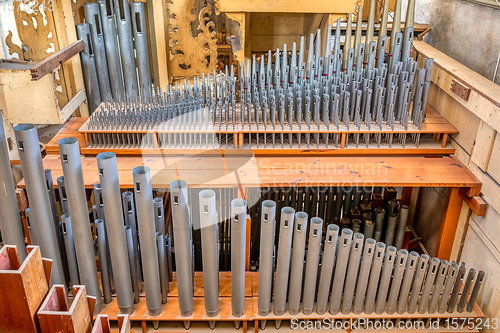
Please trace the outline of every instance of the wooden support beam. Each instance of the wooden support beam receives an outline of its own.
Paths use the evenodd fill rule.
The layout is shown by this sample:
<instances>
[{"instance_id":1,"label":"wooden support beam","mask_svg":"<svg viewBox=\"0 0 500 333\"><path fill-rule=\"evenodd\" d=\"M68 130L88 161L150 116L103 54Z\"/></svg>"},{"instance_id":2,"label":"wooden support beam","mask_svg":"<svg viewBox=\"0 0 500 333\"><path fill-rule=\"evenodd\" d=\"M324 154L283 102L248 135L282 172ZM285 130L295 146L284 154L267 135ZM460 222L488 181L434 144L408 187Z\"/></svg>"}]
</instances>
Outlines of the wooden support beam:
<instances>
[{"instance_id":1,"label":"wooden support beam","mask_svg":"<svg viewBox=\"0 0 500 333\"><path fill-rule=\"evenodd\" d=\"M74 56L80 53L84 48L84 44L82 40L77 40L68 46L52 54L48 57L32 66L31 70L32 81L36 81L55 70L63 63L70 59Z\"/></svg>"},{"instance_id":2,"label":"wooden support beam","mask_svg":"<svg viewBox=\"0 0 500 333\"><path fill-rule=\"evenodd\" d=\"M459 188L452 188L450 191L445 208L438 238L435 256L442 260L446 259L450 259L454 240L459 218L463 199L459 194Z\"/></svg>"},{"instance_id":3,"label":"wooden support beam","mask_svg":"<svg viewBox=\"0 0 500 333\"><path fill-rule=\"evenodd\" d=\"M486 209L489 205L479 196L469 197L464 189L460 189L459 194L462 199L477 216L484 216Z\"/></svg>"},{"instance_id":4,"label":"wooden support beam","mask_svg":"<svg viewBox=\"0 0 500 333\"><path fill-rule=\"evenodd\" d=\"M159 0L147 0L147 7L149 23L149 32L151 52L151 64L154 84L158 87L166 88L169 83L168 70L167 66L168 64L170 54L168 41L169 41L168 35L169 23L167 12L167 2Z\"/></svg>"}]
</instances>

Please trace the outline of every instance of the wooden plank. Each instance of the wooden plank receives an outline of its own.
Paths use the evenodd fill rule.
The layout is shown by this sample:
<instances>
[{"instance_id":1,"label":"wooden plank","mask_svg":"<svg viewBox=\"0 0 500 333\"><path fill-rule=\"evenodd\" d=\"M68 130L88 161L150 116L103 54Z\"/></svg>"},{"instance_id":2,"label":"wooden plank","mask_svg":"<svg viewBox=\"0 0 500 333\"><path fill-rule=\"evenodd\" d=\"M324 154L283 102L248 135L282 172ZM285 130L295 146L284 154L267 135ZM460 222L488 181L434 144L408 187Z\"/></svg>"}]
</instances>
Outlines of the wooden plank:
<instances>
[{"instance_id":1,"label":"wooden plank","mask_svg":"<svg viewBox=\"0 0 500 333\"><path fill-rule=\"evenodd\" d=\"M78 40L64 48L52 54L44 60L37 63L32 66L31 71L32 80L36 81L55 70L63 63L70 59L74 56L80 53L84 48L84 44L82 40Z\"/></svg>"},{"instance_id":2,"label":"wooden plank","mask_svg":"<svg viewBox=\"0 0 500 333\"><path fill-rule=\"evenodd\" d=\"M157 0L147 0L147 8L149 21L149 34L151 49L151 63L153 71L153 81L156 87L165 87L169 84L168 69L169 50L168 37L169 21L167 13L167 4L165 1Z\"/></svg>"},{"instance_id":3,"label":"wooden plank","mask_svg":"<svg viewBox=\"0 0 500 333\"><path fill-rule=\"evenodd\" d=\"M451 255L454 240L459 218L463 198L459 194L459 188L452 188L448 197L445 210L441 224L437 244L435 256L442 260L446 259L449 260Z\"/></svg>"},{"instance_id":4,"label":"wooden plank","mask_svg":"<svg viewBox=\"0 0 500 333\"><path fill-rule=\"evenodd\" d=\"M61 114L61 119L68 119L79 107L86 99L86 95L84 90L80 90L60 111L59 113Z\"/></svg>"},{"instance_id":5,"label":"wooden plank","mask_svg":"<svg viewBox=\"0 0 500 333\"><path fill-rule=\"evenodd\" d=\"M223 12L272 12L295 13L346 13L353 12L359 2L352 0L337 2L326 1L286 0L267 1L265 0L255 1L233 0L218 0L218 8Z\"/></svg>"},{"instance_id":6,"label":"wooden plank","mask_svg":"<svg viewBox=\"0 0 500 333\"><path fill-rule=\"evenodd\" d=\"M484 170L488 170L488 168L492 154L493 149L497 135L497 133L490 125L483 121L480 121L479 127L477 131L477 135L473 149L471 153L471 161L477 165ZM499 154L494 154L496 155L500 156ZM495 163L491 164L495 166Z\"/></svg>"},{"instance_id":7,"label":"wooden plank","mask_svg":"<svg viewBox=\"0 0 500 333\"><path fill-rule=\"evenodd\" d=\"M459 190L459 194L462 199L477 216L484 216L485 213L488 206L488 204L479 196L470 197L466 194L464 190Z\"/></svg>"}]
</instances>

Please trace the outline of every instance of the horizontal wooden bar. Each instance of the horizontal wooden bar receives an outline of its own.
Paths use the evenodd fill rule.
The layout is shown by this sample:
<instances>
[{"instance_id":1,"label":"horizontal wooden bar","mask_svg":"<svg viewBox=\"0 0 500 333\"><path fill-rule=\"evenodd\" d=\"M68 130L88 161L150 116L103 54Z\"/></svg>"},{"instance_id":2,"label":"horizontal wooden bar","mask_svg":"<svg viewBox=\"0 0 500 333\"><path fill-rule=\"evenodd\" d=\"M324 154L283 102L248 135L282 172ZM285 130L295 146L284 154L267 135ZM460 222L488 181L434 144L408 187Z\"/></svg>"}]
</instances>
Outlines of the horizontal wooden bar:
<instances>
[{"instance_id":1,"label":"horizontal wooden bar","mask_svg":"<svg viewBox=\"0 0 500 333\"><path fill-rule=\"evenodd\" d=\"M74 42L68 46L52 54L43 60L37 63L32 66L31 71L32 81L36 81L40 79L46 75L59 67L59 65L63 63L82 51L83 51L84 47L83 41L79 40Z\"/></svg>"},{"instance_id":2,"label":"horizontal wooden bar","mask_svg":"<svg viewBox=\"0 0 500 333\"><path fill-rule=\"evenodd\" d=\"M484 216L488 205L482 198L483 197L477 196L469 197L466 192L465 190L460 190L459 193L460 196L463 200L469 207L477 216Z\"/></svg>"}]
</instances>

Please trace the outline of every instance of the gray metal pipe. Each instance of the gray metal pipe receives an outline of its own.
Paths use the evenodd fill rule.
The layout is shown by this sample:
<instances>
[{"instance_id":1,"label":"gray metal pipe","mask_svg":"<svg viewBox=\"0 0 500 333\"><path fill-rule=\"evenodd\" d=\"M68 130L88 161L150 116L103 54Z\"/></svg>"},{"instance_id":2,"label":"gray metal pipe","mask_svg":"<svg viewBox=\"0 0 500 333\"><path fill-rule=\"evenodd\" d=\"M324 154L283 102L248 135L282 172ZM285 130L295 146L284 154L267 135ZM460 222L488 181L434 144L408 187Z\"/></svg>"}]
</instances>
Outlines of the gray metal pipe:
<instances>
[{"instance_id":1,"label":"gray metal pipe","mask_svg":"<svg viewBox=\"0 0 500 333\"><path fill-rule=\"evenodd\" d=\"M461 313L464 311L470 292L471 292L472 282L476 274L476 270L474 268L470 268L464 287L462 293L457 309L458 312Z\"/></svg>"},{"instance_id":2,"label":"gray metal pipe","mask_svg":"<svg viewBox=\"0 0 500 333\"><path fill-rule=\"evenodd\" d=\"M416 310L418 301L420 294L423 280L429 264L429 256L425 254L422 254L419 259L415 274L412 285L410 297L408 301L407 312L412 315Z\"/></svg>"},{"instance_id":3,"label":"gray metal pipe","mask_svg":"<svg viewBox=\"0 0 500 333\"><path fill-rule=\"evenodd\" d=\"M398 216L396 213L390 213L388 218L386 231L385 236L385 242L384 242L387 246L391 246L393 245L394 237L395 230Z\"/></svg>"},{"instance_id":4,"label":"gray metal pipe","mask_svg":"<svg viewBox=\"0 0 500 333\"><path fill-rule=\"evenodd\" d=\"M166 237L165 235L165 241L166 251L167 263L168 275L169 281L173 281L173 275L172 268L173 270L172 261L172 257L171 253L172 245L171 238L168 234Z\"/></svg>"},{"instance_id":5,"label":"gray metal pipe","mask_svg":"<svg viewBox=\"0 0 500 333\"><path fill-rule=\"evenodd\" d=\"M65 214L69 215L69 208L68 201L64 179L64 176L61 176L57 178L58 190L60 201L62 213Z\"/></svg>"},{"instance_id":6,"label":"gray metal pipe","mask_svg":"<svg viewBox=\"0 0 500 333\"><path fill-rule=\"evenodd\" d=\"M164 208L163 199L158 197L153 199L155 223L155 227L157 232L161 232L162 234L166 235L165 221L164 214Z\"/></svg>"},{"instance_id":7,"label":"gray metal pipe","mask_svg":"<svg viewBox=\"0 0 500 333\"><path fill-rule=\"evenodd\" d=\"M332 290L330 298L330 307L329 311L333 316L339 312L342 296L346 274L347 267L353 234L352 230L348 229L343 229L341 233L338 245L337 254L337 258L335 266L335 270L332 285Z\"/></svg>"},{"instance_id":8,"label":"gray metal pipe","mask_svg":"<svg viewBox=\"0 0 500 333\"><path fill-rule=\"evenodd\" d=\"M78 141L76 138L68 137L59 140L59 148L64 178L73 233L80 274L81 283L86 286L87 294L96 298L96 304L100 304L102 295L99 285L95 257L95 251L89 217L80 153Z\"/></svg>"},{"instance_id":9,"label":"gray metal pipe","mask_svg":"<svg viewBox=\"0 0 500 333\"><path fill-rule=\"evenodd\" d=\"M130 97L135 97L139 96L136 66L133 42L132 27L130 15L129 0L113 0L116 19L116 23L118 34L119 43L121 60L126 94Z\"/></svg>"},{"instance_id":10,"label":"gray metal pipe","mask_svg":"<svg viewBox=\"0 0 500 333\"><path fill-rule=\"evenodd\" d=\"M485 271L480 270L476 278L473 290L472 291L467 307L467 312L472 312L477 298L485 275Z\"/></svg>"},{"instance_id":11,"label":"gray metal pipe","mask_svg":"<svg viewBox=\"0 0 500 333\"><path fill-rule=\"evenodd\" d=\"M397 249L401 249L403 244L406 227L409 211L409 206L405 205L402 205L399 212L399 219L395 238L394 245Z\"/></svg>"},{"instance_id":12,"label":"gray metal pipe","mask_svg":"<svg viewBox=\"0 0 500 333\"><path fill-rule=\"evenodd\" d=\"M97 72L97 76L100 94L102 100L108 102L112 101L113 98L111 93L111 89L107 63L104 36L100 11L99 4L94 2L88 2L83 4L86 22L90 25L91 41L95 56L94 58Z\"/></svg>"},{"instance_id":13,"label":"gray metal pipe","mask_svg":"<svg viewBox=\"0 0 500 333\"><path fill-rule=\"evenodd\" d=\"M300 309L301 294L302 290L303 274L304 270L305 248L307 231L308 221L308 214L304 212L296 212L295 216L295 220L293 242L292 261L290 271L288 302L289 311L291 315L297 315Z\"/></svg>"},{"instance_id":14,"label":"gray metal pipe","mask_svg":"<svg viewBox=\"0 0 500 333\"><path fill-rule=\"evenodd\" d=\"M373 238L374 234L375 224L374 222L368 219L364 221L364 231L363 229L365 239L372 238Z\"/></svg>"},{"instance_id":15,"label":"gray metal pipe","mask_svg":"<svg viewBox=\"0 0 500 333\"><path fill-rule=\"evenodd\" d=\"M128 259L123 216L121 202L120 190L116 158L116 154L111 152L104 152L97 155L97 159L99 172L105 220L105 226L107 231L113 275L115 285L117 302L121 312L129 315L133 309L133 297L132 284L130 274L130 267Z\"/></svg>"},{"instance_id":16,"label":"gray metal pipe","mask_svg":"<svg viewBox=\"0 0 500 333\"><path fill-rule=\"evenodd\" d=\"M61 257L58 245L57 234L54 223L44 175L44 170L40 150L36 126L29 124L18 125L14 128L22 170L25 181L27 194L30 205L30 214L31 226L36 232L37 242L40 247L43 257L53 260L52 265L52 271L50 284L66 284Z\"/></svg>"},{"instance_id":17,"label":"gray metal pipe","mask_svg":"<svg viewBox=\"0 0 500 333\"><path fill-rule=\"evenodd\" d=\"M129 262L130 270L130 274L132 282L132 287L134 298L134 302L135 304L139 303L140 299L139 282L137 275L137 269L136 265L134 248L133 235L132 229L128 226L125 226L125 232L127 244L127 250Z\"/></svg>"},{"instance_id":18,"label":"gray metal pipe","mask_svg":"<svg viewBox=\"0 0 500 333\"><path fill-rule=\"evenodd\" d=\"M239 317L245 314L245 274L246 250L246 228L247 204L245 200L239 198L231 200L231 224L230 228L231 250L231 300L232 316Z\"/></svg>"},{"instance_id":19,"label":"gray metal pipe","mask_svg":"<svg viewBox=\"0 0 500 333\"><path fill-rule=\"evenodd\" d=\"M440 262L439 258L433 258L430 262L423 289L422 290L422 294L419 303L418 312L421 314L425 313L428 309L428 305L431 292L434 286L434 282L438 273Z\"/></svg>"},{"instance_id":20,"label":"gray metal pipe","mask_svg":"<svg viewBox=\"0 0 500 333\"><path fill-rule=\"evenodd\" d=\"M68 263L68 267L71 285L79 285L80 283L78 264L75 248L74 238L71 225L70 216L63 214L61 217L61 221L62 227L67 258Z\"/></svg>"},{"instance_id":21,"label":"gray metal pipe","mask_svg":"<svg viewBox=\"0 0 500 333\"><path fill-rule=\"evenodd\" d=\"M137 284L139 293L142 292L142 280L141 257L139 249L139 243L137 230L136 215L134 203L134 196L133 192L129 191L122 192L122 204L124 215L125 225L131 228L132 243L128 250L133 249L133 255L131 259L134 261L135 273L136 274L132 274L132 280L133 288ZM127 237L127 243L129 242L128 235ZM128 262L131 262L130 257ZM134 293L135 295L135 288Z\"/></svg>"},{"instance_id":22,"label":"gray metal pipe","mask_svg":"<svg viewBox=\"0 0 500 333\"><path fill-rule=\"evenodd\" d=\"M120 59L115 21L113 3L112 5L113 0L99 0L100 11L101 13L102 27L104 38L104 44L107 62L112 96L115 101L123 100L124 95L124 91L122 71L120 63Z\"/></svg>"},{"instance_id":23,"label":"gray metal pipe","mask_svg":"<svg viewBox=\"0 0 500 333\"><path fill-rule=\"evenodd\" d=\"M199 207L202 249L203 275L205 310L208 317L215 317L219 312L219 243L218 220L216 208L216 195L214 191L210 190L204 190L199 193Z\"/></svg>"},{"instance_id":24,"label":"gray metal pipe","mask_svg":"<svg viewBox=\"0 0 500 333\"><path fill-rule=\"evenodd\" d=\"M456 277L458 272L459 266L457 262L453 261L450 266L446 279L444 286L444 287L441 298L439 301L438 309L437 311L441 314L445 312L455 280Z\"/></svg>"},{"instance_id":25,"label":"gray metal pipe","mask_svg":"<svg viewBox=\"0 0 500 333\"><path fill-rule=\"evenodd\" d=\"M189 210L187 183L181 180L175 180L170 185L171 205L172 213L173 233L175 244L175 253L178 295L179 307L182 316L186 317L191 315L193 310L193 298L194 294L193 287L193 270L192 231L192 227Z\"/></svg>"},{"instance_id":26,"label":"gray metal pipe","mask_svg":"<svg viewBox=\"0 0 500 333\"><path fill-rule=\"evenodd\" d=\"M387 299L388 291L391 280L392 273L397 250L394 246L388 246L386 252L383 265L382 272L380 278L379 288L377 292L377 295L375 311L378 315L384 312L386 308Z\"/></svg>"},{"instance_id":27,"label":"gray metal pipe","mask_svg":"<svg viewBox=\"0 0 500 333\"><path fill-rule=\"evenodd\" d=\"M346 314L350 313L352 309L352 305L354 297L354 292L357 280L360 264L361 256L362 250L363 252L364 235L360 233L355 233L353 237L347 271L346 278L343 295L342 306L342 313Z\"/></svg>"},{"instance_id":28,"label":"gray metal pipe","mask_svg":"<svg viewBox=\"0 0 500 333\"><path fill-rule=\"evenodd\" d=\"M8 148L4 129L2 116L0 111L0 186L3 190L0 193L0 210L2 213L2 217L0 220L0 230L4 243L7 244L16 245L21 262L25 259L27 255L25 247L25 240L21 218L16 197L14 181L11 168Z\"/></svg>"},{"instance_id":29,"label":"gray metal pipe","mask_svg":"<svg viewBox=\"0 0 500 333\"><path fill-rule=\"evenodd\" d=\"M398 297L400 293L400 289L402 284L403 279L403 275L405 272L405 268L407 263L408 255L408 251L404 249L398 251L395 264L394 273L389 293L387 308L387 314L393 314L396 310Z\"/></svg>"},{"instance_id":30,"label":"gray metal pipe","mask_svg":"<svg viewBox=\"0 0 500 333\"><path fill-rule=\"evenodd\" d=\"M385 214L385 209L381 208L382 207L378 207L374 209L375 215L375 225L374 238L377 242L381 241L383 231Z\"/></svg>"},{"instance_id":31,"label":"gray metal pipe","mask_svg":"<svg viewBox=\"0 0 500 333\"><path fill-rule=\"evenodd\" d=\"M258 312L260 316L264 316L268 315L271 301L271 295L274 270L274 252L276 204L273 200L266 200L262 202L261 217L260 247L259 266L258 304Z\"/></svg>"},{"instance_id":32,"label":"gray metal pipe","mask_svg":"<svg viewBox=\"0 0 500 333\"><path fill-rule=\"evenodd\" d=\"M463 277L464 277L466 271L465 266L461 265L458 271L454 286L448 303L447 310L448 313L453 313L455 309L458 299L458 295L462 286Z\"/></svg>"},{"instance_id":33,"label":"gray metal pipe","mask_svg":"<svg viewBox=\"0 0 500 333\"><path fill-rule=\"evenodd\" d=\"M88 23L76 24L76 28L78 39L83 41L84 48L80 55L84 82L89 112L92 113L100 105L101 101L95 61L94 50L91 41L90 27Z\"/></svg>"},{"instance_id":34,"label":"gray metal pipe","mask_svg":"<svg viewBox=\"0 0 500 333\"><path fill-rule=\"evenodd\" d=\"M403 314L406 310L407 307L409 294L413 279L419 260L420 255L417 252L413 251L408 255L407 263L402 284L399 296L398 298L397 309L398 314Z\"/></svg>"},{"instance_id":35,"label":"gray metal pipe","mask_svg":"<svg viewBox=\"0 0 500 333\"><path fill-rule=\"evenodd\" d=\"M337 247L338 241L339 227L334 224L328 224L321 264L321 269L318 287L316 306L316 314L322 315L326 313L330 291Z\"/></svg>"},{"instance_id":36,"label":"gray metal pipe","mask_svg":"<svg viewBox=\"0 0 500 333\"><path fill-rule=\"evenodd\" d=\"M367 238L365 241L361 264L359 272L359 277L357 282L354 300L353 307L353 311L355 314L359 314L363 311L363 306L367 290L369 277L372 264L375 252L376 241L372 238Z\"/></svg>"},{"instance_id":37,"label":"gray metal pipe","mask_svg":"<svg viewBox=\"0 0 500 333\"><path fill-rule=\"evenodd\" d=\"M149 167L145 166L139 166L133 169L133 176L138 222L139 233L142 255L141 257L143 270L144 286L148 311L151 316L156 316L160 314L162 301L161 294L158 254L156 243L156 232L153 213L153 200L152 193L151 172Z\"/></svg>"},{"instance_id":38,"label":"gray metal pipe","mask_svg":"<svg viewBox=\"0 0 500 333\"><path fill-rule=\"evenodd\" d=\"M310 219L308 245L308 249L306 257L306 262L304 279L303 298L303 313L307 315L311 314L313 310L316 293L317 280L321 248L323 224L323 219L316 217Z\"/></svg>"},{"instance_id":39,"label":"gray metal pipe","mask_svg":"<svg viewBox=\"0 0 500 333\"><path fill-rule=\"evenodd\" d=\"M141 96L147 100L148 100L152 89L150 64L147 29L146 23L145 4L144 2L135 1L130 3L131 16L133 29L135 47L140 89Z\"/></svg>"},{"instance_id":40,"label":"gray metal pipe","mask_svg":"<svg viewBox=\"0 0 500 333\"><path fill-rule=\"evenodd\" d=\"M100 219L94 221L95 230L96 232L98 252L99 259L101 271L101 281L103 290L104 302L105 304L109 304L112 300L111 282L111 278L109 272L108 262L109 262L107 247L107 243L104 222Z\"/></svg>"},{"instance_id":41,"label":"gray metal pipe","mask_svg":"<svg viewBox=\"0 0 500 333\"><path fill-rule=\"evenodd\" d=\"M109 277L110 279L111 289L114 290L114 285L113 272L112 268L110 251L106 225L104 211L104 206L101 188L101 183L94 184L94 196L96 203L96 208L97 218L102 220L104 228L104 233L105 245L107 253L107 265Z\"/></svg>"},{"instance_id":42,"label":"gray metal pipe","mask_svg":"<svg viewBox=\"0 0 500 333\"><path fill-rule=\"evenodd\" d=\"M284 207L281 209L280 222L280 228L278 248L277 259L274 295L274 313L279 316L283 315L285 311L288 287L289 274L290 270L291 249L294 226L294 218L295 210L290 207Z\"/></svg>"},{"instance_id":43,"label":"gray metal pipe","mask_svg":"<svg viewBox=\"0 0 500 333\"><path fill-rule=\"evenodd\" d=\"M27 220L27 224L29 233L31 239L31 243L34 244L38 244L37 239L35 228L32 225L31 216L31 211L29 207L27 208L26 208L25 212Z\"/></svg>"},{"instance_id":44,"label":"gray metal pipe","mask_svg":"<svg viewBox=\"0 0 500 333\"><path fill-rule=\"evenodd\" d=\"M158 254L159 267L160 281L162 300L162 304L167 303L169 288L168 263L166 252L166 245L165 243L166 239L164 235L160 232L156 232L156 243Z\"/></svg>"},{"instance_id":45,"label":"gray metal pipe","mask_svg":"<svg viewBox=\"0 0 500 333\"><path fill-rule=\"evenodd\" d=\"M444 287L444 283L447 275L450 264L447 260L443 260L439 268L436 279L434 288L432 292L432 296L430 300L429 307L429 313L435 313L438 307L438 302Z\"/></svg>"}]
</instances>

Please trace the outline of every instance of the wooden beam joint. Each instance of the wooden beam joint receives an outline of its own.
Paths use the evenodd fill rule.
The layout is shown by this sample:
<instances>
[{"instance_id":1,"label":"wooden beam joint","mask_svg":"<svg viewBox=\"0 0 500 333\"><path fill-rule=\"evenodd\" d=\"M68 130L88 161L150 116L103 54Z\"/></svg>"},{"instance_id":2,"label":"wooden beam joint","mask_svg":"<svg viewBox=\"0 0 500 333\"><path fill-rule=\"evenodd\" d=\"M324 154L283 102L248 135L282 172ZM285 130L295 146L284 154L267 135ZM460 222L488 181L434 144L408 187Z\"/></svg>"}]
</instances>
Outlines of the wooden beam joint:
<instances>
[{"instance_id":1,"label":"wooden beam joint","mask_svg":"<svg viewBox=\"0 0 500 333\"><path fill-rule=\"evenodd\" d=\"M49 73L53 71L58 68L61 64L70 59L77 54L84 50L84 43L82 40L78 40L66 47L54 53L42 61L34 65L31 69L32 82L39 80Z\"/></svg>"},{"instance_id":2,"label":"wooden beam joint","mask_svg":"<svg viewBox=\"0 0 500 333\"><path fill-rule=\"evenodd\" d=\"M470 196L469 197L465 188L461 188L459 192L459 194L462 199L477 216L484 216L488 205L479 195L471 197Z\"/></svg>"}]
</instances>

